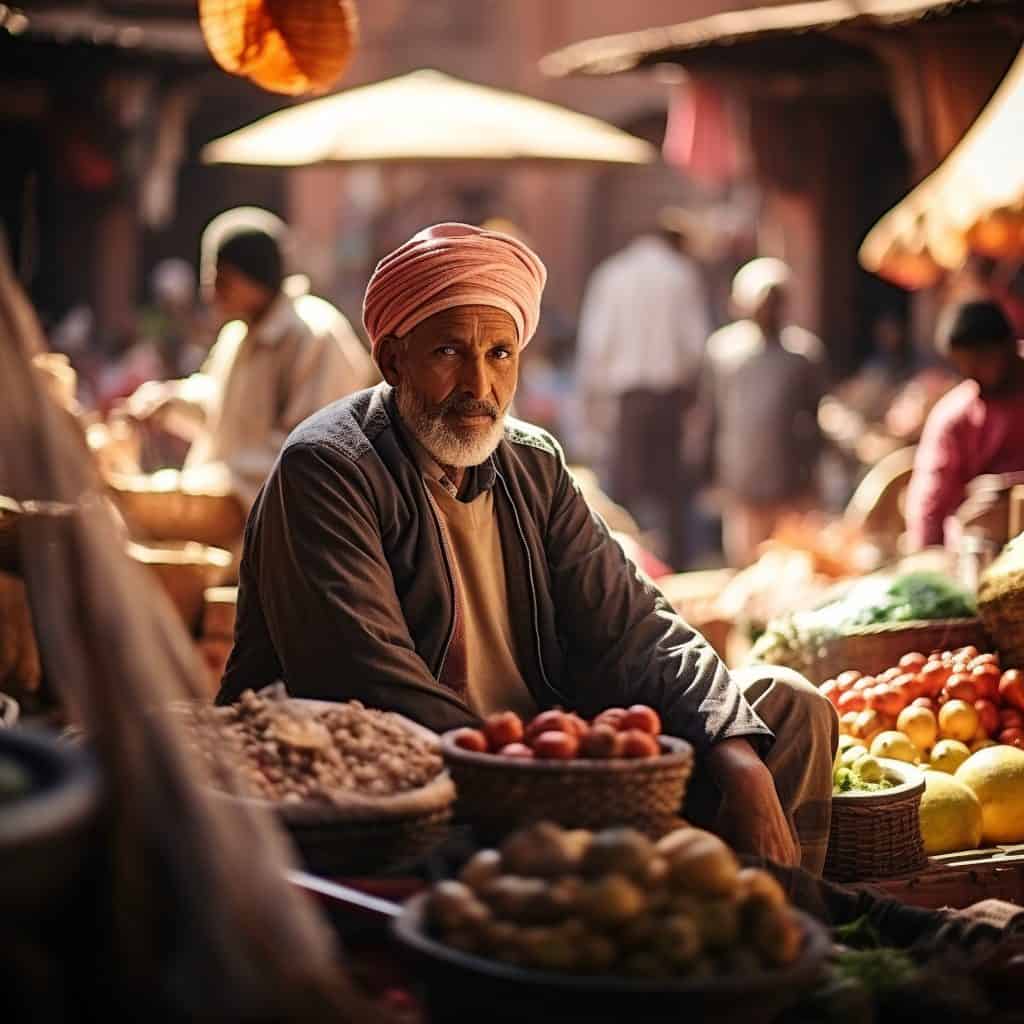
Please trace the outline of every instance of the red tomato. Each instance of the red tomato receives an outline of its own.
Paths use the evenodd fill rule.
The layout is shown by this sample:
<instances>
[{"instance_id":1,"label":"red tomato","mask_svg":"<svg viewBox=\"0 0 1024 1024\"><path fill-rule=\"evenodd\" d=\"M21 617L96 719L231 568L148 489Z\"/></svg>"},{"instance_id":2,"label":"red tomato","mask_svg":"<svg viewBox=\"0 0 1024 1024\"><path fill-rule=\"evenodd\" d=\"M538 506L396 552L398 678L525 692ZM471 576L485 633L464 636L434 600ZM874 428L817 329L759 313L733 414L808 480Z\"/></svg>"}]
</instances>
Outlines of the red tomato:
<instances>
[{"instance_id":1,"label":"red tomato","mask_svg":"<svg viewBox=\"0 0 1024 1024\"><path fill-rule=\"evenodd\" d=\"M607 759L615 757L619 750L619 742L622 736L613 726L607 723L596 723L580 741L579 753L582 757L597 759Z\"/></svg>"},{"instance_id":2,"label":"red tomato","mask_svg":"<svg viewBox=\"0 0 1024 1024\"><path fill-rule=\"evenodd\" d=\"M452 742L462 749L474 752L483 753L488 751L488 741L486 736L481 730L464 727L455 731L452 735Z\"/></svg>"},{"instance_id":3,"label":"red tomato","mask_svg":"<svg viewBox=\"0 0 1024 1024\"><path fill-rule=\"evenodd\" d=\"M837 707L840 712L861 711L866 707L865 697L864 693L853 690L849 690L841 694L837 703Z\"/></svg>"},{"instance_id":4,"label":"red tomato","mask_svg":"<svg viewBox=\"0 0 1024 1024\"><path fill-rule=\"evenodd\" d=\"M992 701L985 699L979 699L974 702L974 706L978 714L980 727L991 737L1000 731L1001 726L998 708Z\"/></svg>"},{"instance_id":5,"label":"red tomato","mask_svg":"<svg viewBox=\"0 0 1024 1024\"><path fill-rule=\"evenodd\" d=\"M618 729L622 720L626 714L626 709L618 707L613 707L600 712L594 719L592 724L595 725L599 723L611 725L613 728Z\"/></svg>"},{"instance_id":6,"label":"red tomato","mask_svg":"<svg viewBox=\"0 0 1024 1024\"><path fill-rule=\"evenodd\" d=\"M911 702L912 706L924 707L934 712L937 712L938 706L936 700L930 697L918 697Z\"/></svg>"},{"instance_id":7,"label":"red tomato","mask_svg":"<svg viewBox=\"0 0 1024 1024\"><path fill-rule=\"evenodd\" d=\"M525 735L528 742L543 733L548 731L573 732L568 719L570 717L563 711L556 709L552 709L543 712L534 717L526 727Z\"/></svg>"},{"instance_id":8,"label":"red tomato","mask_svg":"<svg viewBox=\"0 0 1024 1024\"><path fill-rule=\"evenodd\" d=\"M909 702L909 698L894 687L876 687L873 693L873 701L870 706L884 715L891 718L896 718Z\"/></svg>"},{"instance_id":9,"label":"red tomato","mask_svg":"<svg viewBox=\"0 0 1024 1024\"><path fill-rule=\"evenodd\" d=\"M954 657L962 659L969 662L980 654L974 645L969 645L953 651Z\"/></svg>"},{"instance_id":10,"label":"red tomato","mask_svg":"<svg viewBox=\"0 0 1024 1024\"><path fill-rule=\"evenodd\" d=\"M920 677L924 696L937 697L951 674L949 668L940 663L930 662L921 670Z\"/></svg>"},{"instance_id":11,"label":"red tomato","mask_svg":"<svg viewBox=\"0 0 1024 1024\"><path fill-rule=\"evenodd\" d=\"M895 728L895 718L873 709L866 709L859 714L855 723L853 732L856 737L868 743L880 732Z\"/></svg>"},{"instance_id":12,"label":"red tomato","mask_svg":"<svg viewBox=\"0 0 1024 1024\"><path fill-rule=\"evenodd\" d=\"M522 721L516 713L511 711L504 711L489 715L485 720L483 730L492 751L499 750L511 744L518 743L523 739L524 729Z\"/></svg>"},{"instance_id":13,"label":"red tomato","mask_svg":"<svg viewBox=\"0 0 1024 1024\"><path fill-rule=\"evenodd\" d=\"M581 716L576 713L569 713L567 716L568 727L578 739L582 740L585 735L589 732L590 726Z\"/></svg>"},{"instance_id":14,"label":"red tomato","mask_svg":"<svg viewBox=\"0 0 1024 1024\"><path fill-rule=\"evenodd\" d=\"M970 666L972 670L982 665L989 664L999 667L999 662L998 655L994 653L984 653L979 655L971 661Z\"/></svg>"},{"instance_id":15,"label":"red tomato","mask_svg":"<svg viewBox=\"0 0 1024 1024\"><path fill-rule=\"evenodd\" d=\"M944 691L947 699L956 699L971 703L978 699L978 690L970 676L959 672L950 677L945 686Z\"/></svg>"},{"instance_id":16,"label":"red tomato","mask_svg":"<svg viewBox=\"0 0 1024 1024\"><path fill-rule=\"evenodd\" d=\"M996 700L998 695L998 687L1001 675L998 666L992 663L984 663L972 669L970 677L975 684L980 699Z\"/></svg>"},{"instance_id":17,"label":"red tomato","mask_svg":"<svg viewBox=\"0 0 1024 1024\"><path fill-rule=\"evenodd\" d=\"M658 736L661 731L661 721L656 711L648 706L639 704L630 706L619 727L623 731L630 730L638 730L652 736Z\"/></svg>"},{"instance_id":18,"label":"red tomato","mask_svg":"<svg viewBox=\"0 0 1024 1024\"><path fill-rule=\"evenodd\" d=\"M837 676L836 680L840 687L844 692L848 689L861 678L862 674L854 670L847 670Z\"/></svg>"},{"instance_id":19,"label":"red tomato","mask_svg":"<svg viewBox=\"0 0 1024 1024\"><path fill-rule=\"evenodd\" d=\"M502 747L498 752L501 756L518 758L523 759L534 759L534 750L522 743L515 742Z\"/></svg>"},{"instance_id":20,"label":"red tomato","mask_svg":"<svg viewBox=\"0 0 1024 1024\"><path fill-rule=\"evenodd\" d=\"M890 685L895 689L905 696L908 702L916 697L924 695L924 685L920 680L918 674L911 672L907 672L901 674L894 679Z\"/></svg>"},{"instance_id":21,"label":"red tomato","mask_svg":"<svg viewBox=\"0 0 1024 1024\"><path fill-rule=\"evenodd\" d=\"M1024 728L1024 713L1015 708L1004 707L999 709L1000 723L1003 729L1010 728Z\"/></svg>"},{"instance_id":22,"label":"red tomato","mask_svg":"<svg viewBox=\"0 0 1024 1024\"><path fill-rule=\"evenodd\" d=\"M907 672L915 673L921 670L926 663L927 660L924 654L919 652L912 652L903 656L898 663L898 667Z\"/></svg>"},{"instance_id":23,"label":"red tomato","mask_svg":"<svg viewBox=\"0 0 1024 1024\"><path fill-rule=\"evenodd\" d=\"M537 758L557 760L569 760L576 757L579 747L579 742L575 735L568 732L550 730L538 734L532 744L534 754Z\"/></svg>"},{"instance_id":24,"label":"red tomato","mask_svg":"<svg viewBox=\"0 0 1024 1024\"><path fill-rule=\"evenodd\" d=\"M1010 669L1003 673L999 683L998 690L999 698L1002 704L1024 712L1024 675L1019 669Z\"/></svg>"},{"instance_id":25,"label":"red tomato","mask_svg":"<svg viewBox=\"0 0 1024 1024\"><path fill-rule=\"evenodd\" d=\"M873 676L865 676L856 682L851 689L856 692L865 692L879 685L879 681Z\"/></svg>"},{"instance_id":26,"label":"red tomato","mask_svg":"<svg viewBox=\"0 0 1024 1024\"><path fill-rule=\"evenodd\" d=\"M621 756L625 758L632 758L637 759L657 756L660 752L656 739L648 732L638 729L627 729L622 732Z\"/></svg>"},{"instance_id":27,"label":"red tomato","mask_svg":"<svg viewBox=\"0 0 1024 1024\"><path fill-rule=\"evenodd\" d=\"M877 681L884 685L888 685L901 675L904 674L902 669L897 666L887 669L877 676Z\"/></svg>"},{"instance_id":28,"label":"red tomato","mask_svg":"<svg viewBox=\"0 0 1024 1024\"><path fill-rule=\"evenodd\" d=\"M1004 730L999 734L998 739L1000 743L1010 745L1024 750L1024 730L1017 728L1010 728Z\"/></svg>"},{"instance_id":29,"label":"red tomato","mask_svg":"<svg viewBox=\"0 0 1024 1024\"><path fill-rule=\"evenodd\" d=\"M841 696L836 680L830 679L821 684L818 691L824 696L835 706L837 706L839 697Z\"/></svg>"}]
</instances>

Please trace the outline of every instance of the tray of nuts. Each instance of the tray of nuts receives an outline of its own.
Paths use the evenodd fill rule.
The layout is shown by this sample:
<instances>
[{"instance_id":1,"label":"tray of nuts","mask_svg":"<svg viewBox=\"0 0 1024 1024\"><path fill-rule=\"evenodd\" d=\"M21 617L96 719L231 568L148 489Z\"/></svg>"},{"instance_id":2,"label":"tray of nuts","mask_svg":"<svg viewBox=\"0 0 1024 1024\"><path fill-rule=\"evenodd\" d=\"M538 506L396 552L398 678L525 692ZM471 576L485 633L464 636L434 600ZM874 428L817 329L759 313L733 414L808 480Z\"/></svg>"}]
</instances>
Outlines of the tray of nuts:
<instances>
[{"instance_id":1,"label":"tray of nuts","mask_svg":"<svg viewBox=\"0 0 1024 1024\"><path fill-rule=\"evenodd\" d=\"M443 765L437 735L395 713L366 708L358 701L339 703L290 698L279 684L256 693L247 690L235 705L215 708L203 705L178 706L194 749L208 762L212 780L224 779L223 791L228 798L252 801L271 809L287 826L310 868L326 871L380 870L415 859L446 836L455 794L454 785ZM232 769L232 779L225 778L224 767Z\"/></svg>"}]
</instances>

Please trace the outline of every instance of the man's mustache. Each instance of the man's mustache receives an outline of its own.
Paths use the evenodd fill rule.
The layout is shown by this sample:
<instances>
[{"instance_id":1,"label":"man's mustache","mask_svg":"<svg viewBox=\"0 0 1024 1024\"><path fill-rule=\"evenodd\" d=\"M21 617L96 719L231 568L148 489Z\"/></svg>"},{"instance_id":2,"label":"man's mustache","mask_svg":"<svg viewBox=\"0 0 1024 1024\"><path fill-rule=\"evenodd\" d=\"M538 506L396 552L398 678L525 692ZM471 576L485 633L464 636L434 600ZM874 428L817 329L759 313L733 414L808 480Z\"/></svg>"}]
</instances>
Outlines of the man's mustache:
<instances>
[{"instance_id":1,"label":"man's mustache","mask_svg":"<svg viewBox=\"0 0 1024 1024\"><path fill-rule=\"evenodd\" d=\"M496 405L487 401L461 398L456 395L451 395L437 406L440 415L454 414L460 416L475 416L486 415L496 420L501 413Z\"/></svg>"}]
</instances>

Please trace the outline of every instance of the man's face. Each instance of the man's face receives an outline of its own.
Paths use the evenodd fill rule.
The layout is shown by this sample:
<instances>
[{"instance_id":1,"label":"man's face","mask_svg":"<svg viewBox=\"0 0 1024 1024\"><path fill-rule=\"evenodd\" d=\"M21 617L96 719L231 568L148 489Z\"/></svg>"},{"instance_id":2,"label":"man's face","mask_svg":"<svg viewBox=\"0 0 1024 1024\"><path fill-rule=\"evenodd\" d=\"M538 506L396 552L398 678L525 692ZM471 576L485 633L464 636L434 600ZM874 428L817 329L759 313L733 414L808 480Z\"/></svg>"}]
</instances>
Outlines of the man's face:
<instances>
[{"instance_id":1,"label":"man's face","mask_svg":"<svg viewBox=\"0 0 1024 1024\"><path fill-rule=\"evenodd\" d=\"M217 310L227 320L239 319L248 321L267 305L268 289L253 280L229 263L220 262L217 266L214 284L214 294Z\"/></svg>"},{"instance_id":2,"label":"man's face","mask_svg":"<svg viewBox=\"0 0 1024 1024\"><path fill-rule=\"evenodd\" d=\"M982 395L987 396L998 395L1011 385L1011 364L1013 360L1013 349L1009 346L995 344L979 348L951 348L949 355L950 360L962 376L977 382Z\"/></svg>"},{"instance_id":3,"label":"man's face","mask_svg":"<svg viewBox=\"0 0 1024 1024\"><path fill-rule=\"evenodd\" d=\"M502 438L504 417L514 397L518 378L518 341L516 324L508 313L488 306L463 306L441 312L423 321L403 339L386 339L381 349L381 367L386 380L396 388L396 400L403 420L430 454L441 464L454 467L476 466L488 458Z\"/></svg>"}]
</instances>

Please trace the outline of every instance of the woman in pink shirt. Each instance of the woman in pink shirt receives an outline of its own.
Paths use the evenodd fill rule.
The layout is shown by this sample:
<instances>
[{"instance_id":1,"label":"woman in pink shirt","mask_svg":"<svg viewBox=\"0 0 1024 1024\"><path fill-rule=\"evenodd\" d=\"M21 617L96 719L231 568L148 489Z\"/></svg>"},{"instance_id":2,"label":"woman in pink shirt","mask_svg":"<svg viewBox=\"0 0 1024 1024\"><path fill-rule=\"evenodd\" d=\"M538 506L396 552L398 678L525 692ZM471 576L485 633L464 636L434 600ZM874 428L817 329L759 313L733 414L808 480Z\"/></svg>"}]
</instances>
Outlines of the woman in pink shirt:
<instances>
[{"instance_id":1,"label":"woman in pink shirt","mask_svg":"<svg viewBox=\"0 0 1024 1024\"><path fill-rule=\"evenodd\" d=\"M967 485L978 476L1024 471L1024 366L1012 328L999 305L990 301L971 301L959 306L940 329L937 345L965 379L942 398L928 416L917 452L907 498L906 512L909 544L913 550L943 542L944 522L966 498Z\"/></svg>"}]
</instances>

